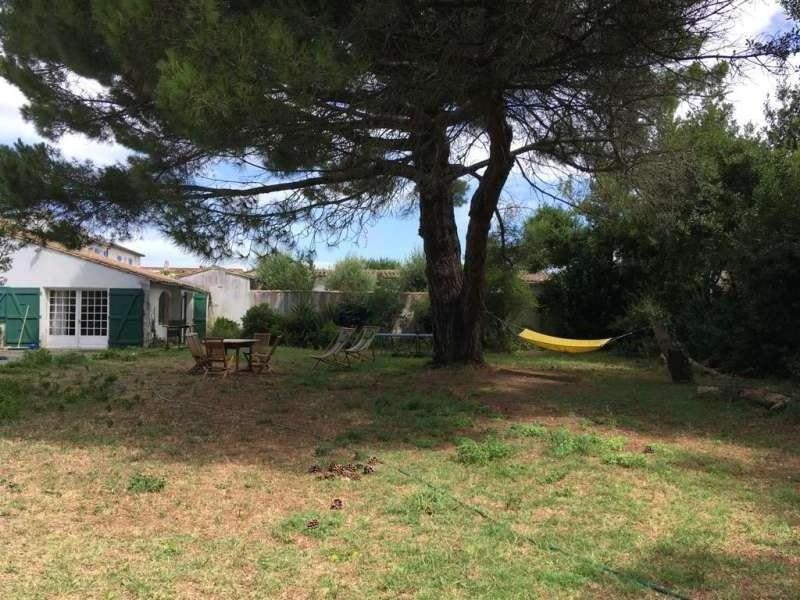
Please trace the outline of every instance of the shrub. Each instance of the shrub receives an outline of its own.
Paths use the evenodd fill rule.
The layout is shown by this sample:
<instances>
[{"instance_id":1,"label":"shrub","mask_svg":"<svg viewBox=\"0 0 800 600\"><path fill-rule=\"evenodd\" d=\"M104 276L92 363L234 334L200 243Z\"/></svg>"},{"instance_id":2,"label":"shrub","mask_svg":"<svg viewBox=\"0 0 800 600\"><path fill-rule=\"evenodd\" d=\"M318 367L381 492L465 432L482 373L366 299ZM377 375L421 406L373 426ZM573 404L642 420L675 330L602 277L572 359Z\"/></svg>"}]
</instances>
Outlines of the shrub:
<instances>
[{"instance_id":1,"label":"shrub","mask_svg":"<svg viewBox=\"0 0 800 600\"><path fill-rule=\"evenodd\" d=\"M144 474L137 472L130 479L127 488L128 491L134 493L153 493L162 491L166 485L165 479Z\"/></svg>"},{"instance_id":2,"label":"shrub","mask_svg":"<svg viewBox=\"0 0 800 600\"><path fill-rule=\"evenodd\" d=\"M425 297L412 303L411 307L412 315L411 326L414 331L420 333L428 333L432 332L432 323L430 303L429 298Z\"/></svg>"},{"instance_id":3,"label":"shrub","mask_svg":"<svg viewBox=\"0 0 800 600\"><path fill-rule=\"evenodd\" d=\"M388 282L381 282L376 287L374 292L361 294L349 293L339 302L329 306L326 312L327 317L339 326L353 327L367 325L378 325L385 329L391 329L403 309L403 298L395 286Z\"/></svg>"},{"instance_id":4,"label":"shrub","mask_svg":"<svg viewBox=\"0 0 800 600\"><path fill-rule=\"evenodd\" d=\"M370 292L375 288L376 282L376 276L366 270L361 259L354 257L348 257L338 262L330 274L327 279L326 287L330 290L355 293L363 293Z\"/></svg>"},{"instance_id":5,"label":"shrub","mask_svg":"<svg viewBox=\"0 0 800 600\"><path fill-rule=\"evenodd\" d=\"M536 307L537 301L530 288L521 278L518 272L514 269L496 266L490 266L487 273L486 316L483 327L483 340L486 347L496 350L509 351L516 336L509 328L509 321L520 320L528 312Z\"/></svg>"},{"instance_id":6,"label":"shrub","mask_svg":"<svg viewBox=\"0 0 800 600\"><path fill-rule=\"evenodd\" d=\"M386 257L380 257L376 258L367 258L361 259L365 268L377 270L390 270L400 268L400 263L398 260Z\"/></svg>"},{"instance_id":7,"label":"shrub","mask_svg":"<svg viewBox=\"0 0 800 600\"><path fill-rule=\"evenodd\" d=\"M253 306L246 312L242 319L242 331L244 336L251 336L257 333L283 333L284 319L282 316L272 309L270 305L265 303Z\"/></svg>"},{"instance_id":8,"label":"shrub","mask_svg":"<svg viewBox=\"0 0 800 600\"><path fill-rule=\"evenodd\" d=\"M369 320L370 314L368 294L346 294L342 300L333 304L329 305L326 311L326 317L339 326L348 327L354 327L366 324Z\"/></svg>"},{"instance_id":9,"label":"shrub","mask_svg":"<svg viewBox=\"0 0 800 600\"><path fill-rule=\"evenodd\" d=\"M336 331L335 324L315 310L311 304L297 304L291 311L284 323L284 333L287 344L304 347L313 347L318 348L327 345L331 340Z\"/></svg>"},{"instance_id":10,"label":"shrub","mask_svg":"<svg viewBox=\"0 0 800 600\"><path fill-rule=\"evenodd\" d=\"M223 317L219 317L215 321L209 333L209 337L236 338L241 337L242 333L240 326L235 322L229 319Z\"/></svg>"},{"instance_id":11,"label":"shrub","mask_svg":"<svg viewBox=\"0 0 800 600\"><path fill-rule=\"evenodd\" d=\"M398 284L400 290L409 292L418 291L427 291L427 279L425 269L425 255L420 251L416 251L409 256L402 264L399 269Z\"/></svg>"}]
</instances>

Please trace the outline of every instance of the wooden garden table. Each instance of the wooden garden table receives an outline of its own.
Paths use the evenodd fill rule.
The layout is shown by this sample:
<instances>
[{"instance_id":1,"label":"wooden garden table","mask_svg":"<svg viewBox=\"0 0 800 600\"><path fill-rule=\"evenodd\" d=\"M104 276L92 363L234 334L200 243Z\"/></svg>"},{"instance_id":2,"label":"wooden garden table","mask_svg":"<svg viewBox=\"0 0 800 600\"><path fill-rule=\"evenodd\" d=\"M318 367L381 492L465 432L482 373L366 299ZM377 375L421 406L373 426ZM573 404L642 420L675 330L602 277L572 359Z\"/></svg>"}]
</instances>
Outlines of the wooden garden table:
<instances>
[{"instance_id":1,"label":"wooden garden table","mask_svg":"<svg viewBox=\"0 0 800 600\"><path fill-rule=\"evenodd\" d=\"M235 371L239 372L240 354L241 349L249 349L252 354L252 349L258 340L246 338L227 338L223 340L223 342L226 352L229 350L235 350ZM248 361L248 367L244 370L249 371L253 371L251 361Z\"/></svg>"}]
</instances>

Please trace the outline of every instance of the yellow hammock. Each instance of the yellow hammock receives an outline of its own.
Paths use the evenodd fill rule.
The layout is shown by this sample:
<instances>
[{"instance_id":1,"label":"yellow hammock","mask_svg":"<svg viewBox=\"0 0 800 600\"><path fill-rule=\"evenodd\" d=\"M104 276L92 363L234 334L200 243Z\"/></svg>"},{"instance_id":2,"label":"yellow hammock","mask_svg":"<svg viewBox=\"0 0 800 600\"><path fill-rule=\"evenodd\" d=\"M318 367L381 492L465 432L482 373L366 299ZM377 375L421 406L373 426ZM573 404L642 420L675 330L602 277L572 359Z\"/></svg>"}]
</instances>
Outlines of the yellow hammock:
<instances>
[{"instance_id":1,"label":"yellow hammock","mask_svg":"<svg viewBox=\"0 0 800 600\"><path fill-rule=\"evenodd\" d=\"M563 338L551 336L527 329L524 329L518 336L526 341L543 348L560 352L571 353L583 353L595 351L602 348L615 338L598 339L590 340L582 340Z\"/></svg>"}]
</instances>

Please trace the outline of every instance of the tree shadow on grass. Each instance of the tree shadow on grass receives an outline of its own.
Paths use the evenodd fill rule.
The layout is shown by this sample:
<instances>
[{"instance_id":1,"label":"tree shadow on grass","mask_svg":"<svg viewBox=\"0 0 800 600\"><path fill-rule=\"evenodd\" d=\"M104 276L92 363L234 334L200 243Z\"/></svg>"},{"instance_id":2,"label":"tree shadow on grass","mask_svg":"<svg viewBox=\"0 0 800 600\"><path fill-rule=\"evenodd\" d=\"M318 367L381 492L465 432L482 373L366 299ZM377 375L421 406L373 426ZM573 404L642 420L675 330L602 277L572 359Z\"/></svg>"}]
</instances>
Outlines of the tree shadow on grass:
<instances>
[{"instance_id":1,"label":"tree shadow on grass","mask_svg":"<svg viewBox=\"0 0 800 600\"><path fill-rule=\"evenodd\" d=\"M761 448L795 459L800 451L797 428L781 417L767 418L751 407L696 399L691 388L667 384L647 372L633 370L624 374L572 371L578 382L517 374L494 369L426 369L422 360L380 356L375 363L361 363L348 370L312 364L308 352L288 349L276 358L276 373L259 376L240 374L224 380L188 375L189 357L174 353L128 361L106 361L91 365L92 377L113 373L116 383L107 398L36 415L24 414L20 420L0 426L0 437L38 439L68 446L123 444L164 460L211 461L221 459L257 464L285 464L292 469L327 450L357 446L437 448L451 443L455 438L498 426L497 416L513 421L582 419L600 427L617 428L643 438L672 441L687 435ZM793 465L774 462L778 470L767 477L786 476ZM58 371L48 377L58 379Z\"/></svg>"}]
</instances>

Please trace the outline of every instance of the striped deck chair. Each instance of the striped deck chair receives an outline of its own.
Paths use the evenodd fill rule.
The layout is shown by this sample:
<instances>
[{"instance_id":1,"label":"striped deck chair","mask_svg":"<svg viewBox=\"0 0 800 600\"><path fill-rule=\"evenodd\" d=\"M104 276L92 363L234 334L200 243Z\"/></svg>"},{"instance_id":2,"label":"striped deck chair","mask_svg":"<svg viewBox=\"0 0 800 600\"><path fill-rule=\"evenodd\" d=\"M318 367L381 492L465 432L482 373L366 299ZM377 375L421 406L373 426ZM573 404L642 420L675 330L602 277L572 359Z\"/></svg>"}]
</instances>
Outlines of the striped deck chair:
<instances>
[{"instance_id":1,"label":"striped deck chair","mask_svg":"<svg viewBox=\"0 0 800 600\"><path fill-rule=\"evenodd\" d=\"M374 362L375 358L375 353L372 345L380 329L378 326L366 326L361 329L361 334L357 340L349 347L344 349L345 356L349 358L353 358L357 360L365 360L371 357Z\"/></svg>"},{"instance_id":2,"label":"striped deck chair","mask_svg":"<svg viewBox=\"0 0 800 600\"><path fill-rule=\"evenodd\" d=\"M336 337L329 347L319 355L311 356L315 361L344 366L349 365L344 349L352 338L356 328L341 327Z\"/></svg>"}]
</instances>

